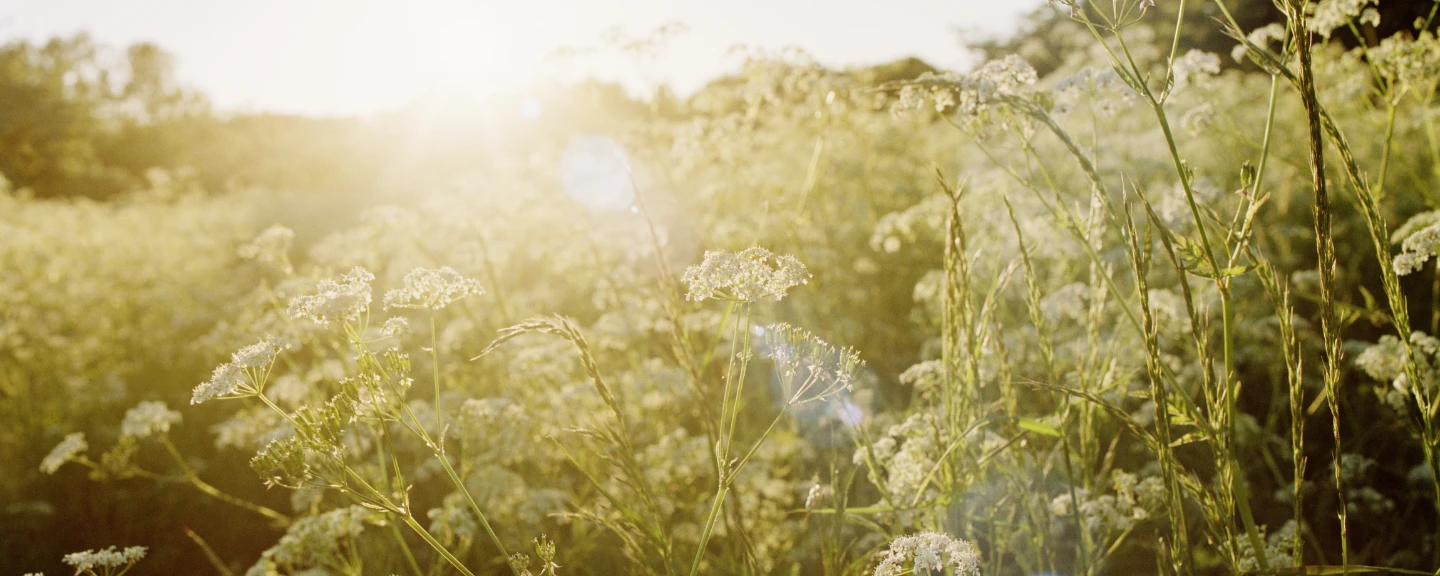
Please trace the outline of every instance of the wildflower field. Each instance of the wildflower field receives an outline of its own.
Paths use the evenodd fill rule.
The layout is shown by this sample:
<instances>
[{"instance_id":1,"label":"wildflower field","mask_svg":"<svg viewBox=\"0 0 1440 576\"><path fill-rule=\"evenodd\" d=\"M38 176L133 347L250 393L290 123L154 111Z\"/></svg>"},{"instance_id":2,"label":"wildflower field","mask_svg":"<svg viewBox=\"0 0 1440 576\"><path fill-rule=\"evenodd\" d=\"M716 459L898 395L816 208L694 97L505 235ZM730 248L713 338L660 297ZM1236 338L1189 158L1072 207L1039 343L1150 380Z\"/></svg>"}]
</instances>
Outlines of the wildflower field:
<instances>
[{"instance_id":1,"label":"wildflower field","mask_svg":"<svg viewBox=\"0 0 1440 576\"><path fill-rule=\"evenodd\" d=\"M366 186L210 183L191 169L152 170L127 192L99 200L0 183L0 573L296 575L989 575L1435 574L1440 565L1440 271L1440 43L1433 34L1438 3L1411 0L1415 21L1387 21L1386 1L1061 1L1040 8L1031 40L988 47L989 60L962 74L911 61L862 70L828 70L799 53L754 53L741 74L716 81L689 98L631 99L599 85L577 86L545 96L543 117L507 120L463 148L406 153L385 125L365 128L377 144L353 161Z\"/></svg>"}]
</instances>

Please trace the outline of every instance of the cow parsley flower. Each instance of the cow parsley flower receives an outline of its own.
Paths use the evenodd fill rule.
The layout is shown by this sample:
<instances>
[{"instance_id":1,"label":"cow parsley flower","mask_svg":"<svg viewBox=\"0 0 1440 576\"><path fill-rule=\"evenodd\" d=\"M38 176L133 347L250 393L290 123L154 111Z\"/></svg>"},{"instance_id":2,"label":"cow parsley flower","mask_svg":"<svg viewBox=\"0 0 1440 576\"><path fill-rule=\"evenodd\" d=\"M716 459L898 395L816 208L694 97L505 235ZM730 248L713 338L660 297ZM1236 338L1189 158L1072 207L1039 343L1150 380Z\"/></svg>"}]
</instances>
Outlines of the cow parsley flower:
<instances>
[{"instance_id":1,"label":"cow parsley flower","mask_svg":"<svg viewBox=\"0 0 1440 576\"><path fill-rule=\"evenodd\" d=\"M899 576L905 574L924 574L943 571L948 567L953 568L955 576L979 576L979 556L973 545L967 541L953 538L948 535L936 532L924 532L917 534L899 537L892 541L882 560L874 572L874 576Z\"/></svg>"},{"instance_id":2,"label":"cow parsley flower","mask_svg":"<svg viewBox=\"0 0 1440 576\"><path fill-rule=\"evenodd\" d=\"M317 285L316 294L298 296L290 302L288 313L291 317L298 319L309 319L321 324L350 321L357 318L368 309L371 299L370 283L375 276L360 266L343 275L338 282L332 279L321 280Z\"/></svg>"},{"instance_id":3,"label":"cow parsley flower","mask_svg":"<svg viewBox=\"0 0 1440 576\"><path fill-rule=\"evenodd\" d=\"M1012 54L1002 59L988 61L972 72L962 75L949 72L924 74L901 87L892 111L898 113L931 105L939 113L953 112L964 120L974 120L999 107L1028 95L1039 77L1034 68L1020 56Z\"/></svg>"},{"instance_id":4,"label":"cow parsley flower","mask_svg":"<svg viewBox=\"0 0 1440 576\"><path fill-rule=\"evenodd\" d=\"M416 268L405 276L403 288L390 290L384 295L385 308L420 308L432 310L442 309L451 303L469 295L485 294L478 281L464 277L450 267L435 269Z\"/></svg>"},{"instance_id":5,"label":"cow parsley flower","mask_svg":"<svg viewBox=\"0 0 1440 576\"><path fill-rule=\"evenodd\" d=\"M1056 114L1066 114L1084 97L1088 97L1094 110L1105 117L1112 117L1119 109L1131 107L1136 101L1137 93L1125 83L1116 71L1111 68L1102 69L1091 67L1086 67L1056 84L1054 90L1055 102L1052 111Z\"/></svg>"},{"instance_id":6,"label":"cow parsley flower","mask_svg":"<svg viewBox=\"0 0 1440 576\"><path fill-rule=\"evenodd\" d=\"M1052 500L1049 507L1052 514L1058 517L1068 517L1077 511L1075 500L1079 501L1078 509L1081 521L1086 530L1093 533L1128 531L1137 523L1150 517L1149 510L1164 507L1165 487L1158 477L1149 477L1141 480L1135 475L1122 471L1117 471L1112 478L1112 486L1115 493L1094 496L1087 490L1076 488L1073 499L1070 493L1063 493Z\"/></svg>"},{"instance_id":7,"label":"cow parsley flower","mask_svg":"<svg viewBox=\"0 0 1440 576\"><path fill-rule=\"evenodd\" d=\"M944 376L944 364L939 360L928 360L911 366L898 376L900 383L911 386L920 392L925 393L939 389L943 382Z\"/></svg>"},{"instance_id":8,"label":"cow parsley flower","mask_svg":"<svg viewBox=\"0 0 1440 576\"><path fill-rule=\"evenodd\" d=\"M76 432L67 435L42 461L39 470L46 474L53 474L64 464L71 461L88 449L88 445L83 432Z\"/></svg>"},{"instance_id":9,"label":"cow parsley flower","mask_svg":"<svg viewBox=\"0 0 1440 576\"><path fill-rule=\"evenodd\" d=\"M1363 15L1369 5L1378 5L1378 0L1323 0L1314 6L1305 24L1311 31L1319 34L1328 41L1335 30L1345 26L1352 20ZM1378 22L1378 12L1373 18Z\"/></svg>"},{"instance_id":10,"label":"cow parsley flower","mask_svg":"<svg viewBox=\"0 0 1440 576\"><path fill-rule=\"evenodd\" d=\"M1245 36L1249 44L1243 42L1232 48L1231 57L1238 62L1243 60L1251 45L1268 50L1272 42L1283 42L1286 37L1286 31L1284 25L1277 23L1272 23L1253 30Z\"/></svg>"},{"instance_id":11,"label":"cow parsley flower","mask_svg":"<svg viewBox=\"0 0 1440 576\"><path fill-rule=\"evenodd\" d=\"M212 374L211 379L194 388L191 404L198 404L214 398L229 398L246 396L257 394L263 382L264 373L268 371L276 355L282 350L288 348L288 344L276 337L267 335L256 343L245 347L232 354L232 360L217 367Z\"/></svg>"},{"instance_id":12,"label":"cow parsley flower","mask_svg":"<svg viewBox=\"0 0 1440 576\"><path fill-rule=\"evenodd\" d=\"M860 369L865 365L855 350L848 348L837 348L803 329L782 323L763 327L759 330L764 336L765 345L764 352L774 363L787 403L796 404L821 399L839 391L851 389Z\"/></svg>"},{"instance_id":13,"label":"cow parsley flower","mask_svg":"<svg viewBox=\"0 0 1440 576\"><path fill-rule=\"evenodd\" d=\"M1382 77L1400 85L1391 90L1399 92L1410 86L1418 92L1423 93L1434 84L1434 80L1440 73L1440 42L1430 31L1424 31L1412 40L1404 35L1395 35L1385 39L1377 46L1370 48L1367 58L1372 62ZM1410 221L1427 216L1433 222L1435 211L1428 211L1414 217ZM1367 9L1367 13L1374 9Z\"/></svg>"},{"instance_id":14,"label":"cow parsley flower","mask_svg":"<svg viewBox=\"0 0 1440 576\"><path fill-rule=\"evenodd\" d=\"M183 416L177 411L169 410L167 405L160 401L143 401L135 407L127 411L121 426L121 436L142 439L157 433L167 433L172 425L181 422Z\"/></svg>"},{"instance_id":15,"label":"cow parsley flower","mask_svg":"<svg viewBox=\"0 0 1440 576\"><path fill-rule=\"evenodd\" d=\"M263 552L260 560L247 574L256 573L263 574L267 568L283 568L296 572L303 569L324 568L334 569L346 565L367 524L382 525L383 517L380 513L360 506L350 506L303 518L291 524L286 533L275 545Z\"/></svg>"},{"instance_id":16,"label":"cow parsley flower","mask_svg":"<svg viewBox=\"0 0 1440 576\"><path fill-rule=\"evenodd\" d=\"M1355 364L1374 379L1382 381L1392 381L1403 374L1406 360L1403 345L1395 335L1383 335L1377 343L1369 346L1356 357Z\"/></svg>"},{"instance_id":17,"label":"cow parsley flower","mask_svg":"<svg viewBox=\"0 0 1440 576\"><path fill-rule=\"evenodd\" d=\"M783 298L792 287L807 283L811 276L804 265L791 255L777 256L764 248L752 247L741 252L707 251L701 264L688 267L681 280L689 286L687 300L700 301L713 298L744 302L755 302L766 296L774 297L777 301Z\"/></svg>"},{"instance_id":18,"label":"cow parsley flower","mask_svg":"<svg viewBox=\"0 0 1440 576\"><path fill-rule=\"evenodd\" d=\"M1279 530L1268 536L1264 552L1270 569L1295 567L1293 551L1299 543L1302 535L1295 522L1291 519ZM1250 571L1258 570L1260 566L1254 550L1248 538L1242 536L1237 538L1237 546L1240 553L1239 565L1243 570ZM1263 535L1265 527L1261 525L1260 530Z\"/></svg>"},{"instance_id":19,"label":"cow parsley flower","mask_svg":"<svg viewBox=\"0 0 1440 576\"><path fill-rule=\"evenodd\" d=\"M242 259L253 260L269 265L274 266L284 272L289 273L291 268L287 254L292 244L295 235L294 231L280 224L276 224L267 228L249 242L240 246L237 252Z\"/></svg>"},{"instance_id":20,"label":"cow parsley flower","mask_svg":"<svg viewBox=\"0 0 1440 576\"><path fill-rule=\"evenodd\" d=\"M88 550L65 555L62 559L65 563L75 567L77 575L87 573L98 576L106 576L120 572L122 568L127 568L134 565L146 555L147 547L139 546L133 546L118 550L113 546L100 550Z\"/></svg>"},{"instance_id":21,"label":"cow parsley flower","mask_svg":"<svg viewBox=\"0 0 1440 576\"><path fill-rule=\"evenodd\" d=\"M1402 244L1403 250L1401 254L1395 256L1391 266L1398 275L1407 275L1418 270L1433 256L1440 250L1440 223L1435 223L1415 231L1404 238Z\"/></svg>"},{"instance_id":22,"label":"cow parsley flower","mask_svg":"<svg viewBox=\"0 0 1440 576\"><path fill-rule=\"evenodd\" d=\"M407 320L402 317L391 317L385 321L381 329L381 333L382 337L389 338L400 336L411 333L411 328Z\"/></svg>"},{"instance_id":23,"label":"cow parsley flower","mask_svg":"<svg viewBox=\"0 0 1440 576\"><path fill-rule=\"evenodd\" d=\"M1220 74L1220 58L1213 53L1192 49L1173 62L1174 83L1176 89L1195 84L1200 80L1207 77Z\"/></svg>"}]
</instances>

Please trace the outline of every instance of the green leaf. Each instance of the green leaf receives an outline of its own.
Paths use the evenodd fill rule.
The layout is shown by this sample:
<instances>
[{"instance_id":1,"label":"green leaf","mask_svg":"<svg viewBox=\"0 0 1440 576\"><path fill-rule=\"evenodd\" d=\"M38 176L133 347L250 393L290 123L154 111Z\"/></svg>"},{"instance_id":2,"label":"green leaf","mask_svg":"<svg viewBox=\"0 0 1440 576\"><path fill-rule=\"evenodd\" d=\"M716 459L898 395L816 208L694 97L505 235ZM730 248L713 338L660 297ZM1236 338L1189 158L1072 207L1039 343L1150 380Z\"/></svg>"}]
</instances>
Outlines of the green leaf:
<instances>
[{"instance_id":1,"label":"green leaf","mask_svg":"<svg viewBox=\"0 0 1440 576\"><path fill-rule=\"evenodd\" d=\"M1047 436L1058 438L1062 437L1061 432L1055 428L1032 419L1024 418L1017 418L1016 422L1019 427L1028 431Z\"/></svg>"},{"instance_id":2,"label":"green leaf","mask_svg":"<svg viewBox=\"0 0 1440 576\"><path fill-rule=\"evenodd\" d=\"M1193 443L1209 441L1198 432L1191 432L1171 442L1170 447L1177 447Z\"/></svg>"}]
</instances>

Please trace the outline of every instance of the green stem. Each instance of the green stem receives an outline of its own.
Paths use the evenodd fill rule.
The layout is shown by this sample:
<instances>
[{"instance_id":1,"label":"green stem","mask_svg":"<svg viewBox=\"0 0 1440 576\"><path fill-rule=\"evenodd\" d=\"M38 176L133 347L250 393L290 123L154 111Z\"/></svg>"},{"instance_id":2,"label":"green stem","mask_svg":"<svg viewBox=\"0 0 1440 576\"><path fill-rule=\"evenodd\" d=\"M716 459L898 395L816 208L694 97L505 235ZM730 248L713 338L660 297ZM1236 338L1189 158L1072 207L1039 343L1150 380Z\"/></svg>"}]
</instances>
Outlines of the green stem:
<instances>
[{"instance_id":1,"label":"green stem","mask_svg":"<svg viewBox=\"0 0 1440 576\"><path fill-rule=\"evenodd\" d=\"M230 495L207 483L200 479L194 469L190 467L168 436L161 433L160 438L170 455L181 468L188 482L201 492L228 503L251 511L271 519L280 527L288 527L292 521L290 517L267 507L250 502Z\"/></svg>"},{"instance_id":2,"label":"green stem","mask_svg":"<svg viewBox=\"0 0 1440 576\"><path fill-rule=\"evenodd\" d=\"M432 375L434 386L434 392L436 431L439 441L443 446L444 438L440 372L438 356L437 337L435 314L432 309L429 315L431 342L432 368Z\"/></svg>"}]
</instances>

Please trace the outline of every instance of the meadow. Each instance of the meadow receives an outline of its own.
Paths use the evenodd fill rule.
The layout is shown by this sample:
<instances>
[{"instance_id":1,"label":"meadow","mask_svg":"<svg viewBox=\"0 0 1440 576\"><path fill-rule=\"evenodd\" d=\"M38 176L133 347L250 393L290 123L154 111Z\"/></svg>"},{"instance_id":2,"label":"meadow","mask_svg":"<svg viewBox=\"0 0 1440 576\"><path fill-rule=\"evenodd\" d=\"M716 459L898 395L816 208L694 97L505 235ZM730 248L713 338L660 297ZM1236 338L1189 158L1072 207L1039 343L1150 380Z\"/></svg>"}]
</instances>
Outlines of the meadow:
<instances>
[{"instance_id":1,"label":"meadow","mask_svg":"<svg viewBox=\"0 0 1440 576\"><path fill-rule=\"evenodd\" d=\"M55 197L0 183L0 569L10 574L477 575L687 574L978 575L1434 574L1440 563L1440 229L1440 135L1436 125L1440 43L1432 33L1436 10L1383 39L1374 1L1277 2L1275 23L1243 29L1223 2L1205 2L1211 18L1144 0L1058 1L1049 41L1070 47L1039 72L1022 54L999 54L967 73L917 70L915 61L864 71L827 69L798 52L752 54L743 71L690 97L596 105L611 92L583 86L542 96L543 111L482 137L483 159L415 153L371 186L307 190L213 185L182 169L152 170L135 190L109 198ZM1195 28L1229 37L1223 54L1186 47Z\"/></svg>"}]
</instances>

